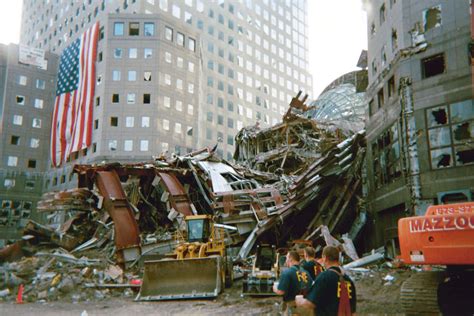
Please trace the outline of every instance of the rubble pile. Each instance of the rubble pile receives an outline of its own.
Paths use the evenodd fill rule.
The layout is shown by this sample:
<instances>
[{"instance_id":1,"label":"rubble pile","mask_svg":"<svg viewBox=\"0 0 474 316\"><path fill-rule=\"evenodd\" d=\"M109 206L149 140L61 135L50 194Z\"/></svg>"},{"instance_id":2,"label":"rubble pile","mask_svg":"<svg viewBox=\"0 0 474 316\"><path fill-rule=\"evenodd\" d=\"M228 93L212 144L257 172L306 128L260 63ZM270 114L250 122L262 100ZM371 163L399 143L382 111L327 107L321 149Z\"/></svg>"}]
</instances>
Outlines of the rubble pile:
<instances>
[{"instance_id":1,"label":"rubble pile","mask_svg":"<svg viewBox=\"0 0 474 316\"><path fill-rule=\"evenodd\" d=\"M167 158L162 155L148 162L137 164L106 163L97 165L76 165L74 170L78 175L78 189L45 194L38 206L38 211L45 213L48 223L42 224L30 221L26 227L23 240L0 251L4 274L15 276L0 281L0 288L16 286L18 282L26 285L25 293L30 293L35 300L55 300L63 287L80 285L89 288L97 298L108 291L95 288L110 283L130 289L129 281L137 276L128 272L139 268L144 258L159 258L173 251L177 242L173 236L183 230L185 216L195 214L208 214L213 216L215 221L225 227L227 245L236 259L245 260L258 240L281 246L294 239L316 240L322 226L339 238L343 233L354 232L345 239L355 238L361 226L356 220L361 212L362 181L361 173L365 150L364 131L353 134L346 131L325 129L317 122L305 117L307 107L298 95L291 103L282 123L261 131L258 126L243 129L236 137L235 165L214 155L216 148L207 148L182 156ZM31 260L28 273L18 271L16 265L25 265L26 260ZM83 301L86 297L69 297ZM25 255L26 259L12 263ZM112 278L110 270L119 276Z\"/></svg>"},{"instance_id":2,"label":"rubble pile","mask_svg":"<svg viewBox=\"0 0 474 316\"><path fill-rule=\"evenodd\" d=\"M26 257L19 261L4 264L0 269L0 286L9 290L0 293L0 300L9 301L17 299L18 293L13 290L24 284L25 288L21 300L29 302L40 302L62 300L73 302L95 300L100 300L112 296L133 296L133 290L140 286L133 281L138 279L138 273L130 271L124 272L119 266L109 263L105 255L100 252L87 253L87 256L95 258L91 259L82 254L80 258L60 248L53 250L43 248L31 257Z\"/></svg>"}]
</instances>

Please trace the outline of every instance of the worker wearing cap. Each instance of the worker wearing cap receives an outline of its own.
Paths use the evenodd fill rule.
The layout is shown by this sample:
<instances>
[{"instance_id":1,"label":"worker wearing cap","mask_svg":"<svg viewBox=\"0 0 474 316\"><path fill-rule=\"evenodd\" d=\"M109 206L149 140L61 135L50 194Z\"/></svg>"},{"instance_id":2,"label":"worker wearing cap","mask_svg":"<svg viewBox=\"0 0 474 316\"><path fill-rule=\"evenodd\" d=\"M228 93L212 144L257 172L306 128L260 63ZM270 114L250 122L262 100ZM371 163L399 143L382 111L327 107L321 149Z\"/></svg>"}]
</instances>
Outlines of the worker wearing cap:
<instances>
[{"instance_id":1,"label":"worker wearing cap","mask_svg":"<svg viewBox=\"0 0 474 316\"><path fill-rule=\"evenodd\" d=\"M304 250L304 259L301 264L302 268L306 270L311 276L314 281L316 278L320 273L324 271L324 269L322 265L317 261L316 260L315 255L316 253L313 247L307 246Z\"/></svg>"},{"instance_id":2,"label":"worker wearing cap","mask_svg":"<svg viewBox=\"0 0 474 316\"><path fill-rule=\"evenodd\" d=\"M306 297L300 296L296 296L295 301L297 306L302 307L313 308L315 313L319 316L324 315L332 316L341 315L355 315L356 309L356 289L353 282L342 270L339 264L339 251L336 247L326 246L323 250L322 258L326 270L319 275L313 283Z\"/></svg>"},{"instance_id":3,"label":"worker wearing cap","mask_svg":"<svg viewBox=\"0 0 474 316\"><path fill-rule=\"evenodd\" d=\"M281 273L279 281L274 283L273 288L274 293L283 296L283 301L281 307L282 315L302 315L303 313L297 310L295 303L295 296L300 294L311 285L312 281L311 277L308 272L303 269L299 266L300 258L299 254L295 251L289 251L286 257L286 265L288 268Z\"/></svg>"}]
</instances>

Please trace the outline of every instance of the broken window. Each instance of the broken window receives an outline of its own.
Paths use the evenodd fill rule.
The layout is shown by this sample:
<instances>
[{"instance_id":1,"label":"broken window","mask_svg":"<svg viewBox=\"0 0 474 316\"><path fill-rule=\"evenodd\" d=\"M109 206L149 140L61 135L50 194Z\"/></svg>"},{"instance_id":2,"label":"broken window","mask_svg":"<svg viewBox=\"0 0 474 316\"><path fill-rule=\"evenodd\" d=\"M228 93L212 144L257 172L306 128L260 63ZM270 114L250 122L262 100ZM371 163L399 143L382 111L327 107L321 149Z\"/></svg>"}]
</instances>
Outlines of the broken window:
<instances>
[{"instance_id":1,"label":"broken window","mask_svg":"<svg viewBox=\"0 0 474 316\"><path fill-rule=\"evenodd\" d=\"M439 107L428 110L428 125L429 127L433 127L447 124L447 107L445 106L441 106L443 107Z\"/></svg>"},{"instance_id":2,"label":"broken window","mask_svg":"<svg viewBox=\"0 0 474 316\"><path fill-rule=\"evenodd\" d=\"M372 116L376 111L374 101L373 99L369 101L369 115Z\"/></svg>"},{"instance_id":3,"label":"broken window","mask_svg":"<svg viewBox=\"0 0 474 316\"><path fill-rule=\"evenodd\" d=\"M436 169L444 167L456 166L474 163L474 152L473 148L474 138L474 105L473 100L466 100L446 106L435 107L427 110L427 121L429 137L429 144L431 152L431 158L432 168Z\"/></svg>"},{"instance_id":4,"label":"broken window","mask_svg":"<svg viewBox=\"0 0 474 316\"><path fill-rule=\"evenodd\" d=\"M20 143L20 137L18 136L12 135L11 138L10 144L15 145L19 145Z\"/></svg>"},{"instance_id":5,"label":"broken window","mask_svg":"<svg viewBox=\"0 0 474 316\"><path fill-rule=\"evenodd\" d=\"M388 96L389 98L393 95L395 94L395 79L393 75L388 81Z\"/></svg>"},{"instance_id":6,"label":"broken window","mask_svg":"<svg viewBox=\"0 0 474 316\"><path fill-rule=\"evenodd\" d=\"M453 138L455 143L462 143L470 141L474 141L474 122L462 122L464 123L457 124L452 126Z\"/></svg>"},{"instance_id":7,"label":"broken window","mask_svg":"<svg viewBox=\"0 0 474 316\"><path fill-rule=\"evenodd\" d=\"M137 36L139 35L139 31L140 27L138 22L130 22L129 25L129 35L132 36Z\"/></svg>"},{"instance_id":8,"label":"broken window","mask_svg":"<svg viewBox=\"0 0 474 316\"><path fill-rule=\"evenodd\" d=\"M453 165L451 148L442 148L444 149L432 150L431 153L431 157L432 167L436 169L445 167L449 167Z\"/></svg>"},{"instance_id":9,"label":"broken window","mask_svg":"<svg viewBox=\"0 0 474 316\"><path fill-rule=\"evenodd\" d=\"M456 164L459 165L463 165L467 164L474 163L474 149L473 149L469 147L461 146L463 147L459 147L455 148L456 156Z\"/></svg>"},{"instance_id":10,"label":"broken window","mask_svg":"<svg viewBox=\"0 0 474 316\"><path fill-rule=\"evenodd\" d=\"M423 78L428 78L441 74L445 72L445 60L444 55L443 53L425 58L421 60L422 66L422 72Z\"/></svg>"},{"instance_id":11,"label":"broken window","mask_svg":"<svg viewBox=\"0 0 474 316\"><path fill-rule=\"evenodd\" d=\"M17 95L16 98L16 103L20 105L24 105L25 103L25 97L20 95Z\"/></svg>"},{"instance_id":12,"label":"broken window","mask_svg":"<svg viewBox=\"0 0 474 316\"><path fill-rule=\"evenodd\" d=\"M423 19L423 24L424 30L425 32L431 29L441 26L442 22L441 7L441 5L438 5L423 11L422 15Z\"/></svg>"},{"instance_id":13,"label":"broken window","mask_svg":"<svg viewBox=\"0 0 474 316\"><path fill-rule=\"evenodd\" d=\"M151 100L151 95L149 94L144 94L143 97L143 103L146 104L150 104Z\"/></svg>"},{"instance_id":14,"label":"broken window","mask_svg":"<svg viewBox=\"0 0 474 316\"><path fill-rule=\"evenodd\" d=\"M108 147L110 151L114 151L117 150L117 140L110 140L108 144Z\"/></svg>"},{"instance_id":15,"label":"broken window","mask_svg":"<svg viewBox=\"0 0 474 316\"><path fill-rule=\"evenodd\" d=\"M110 120L110 126L117 127L118 125L118 117L111 117Z\"/></svg>"},{"instance_id":16,"label":"broken window","mask_svg":"<svg viewBox=\"0 0 474 316\"><path fill-rule=\"evenodd\" d=\"M386 18L386 15L385 4L382 4L381 8L380 6L379 15L380 25L382 25Z\"/></svg>"},{"instance_id":17,"label":"broken window","mask_svg":"<svg viewBox=\"0 0 474 316\"><path fill-rule=\"evenodd\" d=\"M391 40L392 53L393 52L395 52L398 48L398 38L397 31L396 29L392 29Z\"/></svg>"},{"instance_id":18,"label":"broken window","mask_svg":"<svg viewBox=\"0 0 474 316\"><path fill-rule=\"evenodd\" d=\"M377 94L378 104L378 108L381 108L384 104L384 98L383 87L382 90L381 88Z\"/></svg>"},{"instance_id":19,"label":"broken window","mask_svg":"<svg viewBox=\"0 0 474 316\"><path fill-rule=\"evenodd\" d=\"M149 71L145 71L144 74L144 81L151 81L151 72Z\"/></svg>"},{"instance_id":20,"label":"broken window","mask_svg":"<svg viewBox=\"0 0 474 316\"><path fill-rule=\"evenodd\" d=\"M36 160L31 159L29 160L28 161L28 168L36 168Z\"/></svg>"},{"instance_id":21,"label":"broken window","mask_svg":"<svg viewBox=\"0 0 474 316\"><path fill-rule=\"evenodd\" d=\"M401 167L400 160L401 154L398 129L398 123L395 123L386 131L379 136L372 144L372 148L373 166L375 182L377 187L381 187L383 185L393 181L401 176Z\"/></svg>"},{"instance_id":22,"label":"broken window","mask_svg":"<svg viewBox=\"0 0 474 316\"><path fill-rule=\"evenodd\" d=\"M381 50L381 61L382 65L385 65L387 60L385 50L385 46L384 44Z\"/></svg>"},{"instance_id":23,"label":"broken window","mask_svg":"<svg viewBox=\"0 0 474 316\"><path fill-rule=\"evenodd\" d=\"M119 103L119 94L112 94L112 103Z\"/></svg>"},{"instance_id":24,"label":"broken window","mask_svg":"<svg viewBox=\"0 0 474 316\"><path fill-rule=\"evenodd\" d=\"M371 26L371 30L370 28L371 32L371 35L375 35L376 31L376 28L375 23L372 23Z\"/></svg>"}]
</instances>

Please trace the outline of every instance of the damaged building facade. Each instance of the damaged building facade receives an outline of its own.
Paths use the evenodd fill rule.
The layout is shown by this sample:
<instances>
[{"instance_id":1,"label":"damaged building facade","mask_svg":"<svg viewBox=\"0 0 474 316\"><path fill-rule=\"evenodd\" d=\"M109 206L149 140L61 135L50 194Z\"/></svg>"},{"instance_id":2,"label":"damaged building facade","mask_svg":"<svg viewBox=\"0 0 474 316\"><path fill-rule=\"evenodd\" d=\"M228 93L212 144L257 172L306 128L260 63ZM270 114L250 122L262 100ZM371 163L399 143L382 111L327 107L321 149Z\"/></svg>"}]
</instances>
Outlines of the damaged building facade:
<instances>
[{"instance_id":1,"label":"damaged building facade","mask_svg":"<svg viewBox=\"0 0 474 316\"><path fill-rule=\"evenodd\" d=\"M48 162L46 158L49 152L51 118L54 101L54 95L58 60L58 55L38 50L33 51L23 46L12 44L8 45L0 45L0 188L0 242L4 239L13 239L21 236L21 229L30 218L39 219L34 211L44 189L43 182L44 176L48 169Z\"/></svg>"},{"instance_id":2,"label":"damaged building facade","mask_svg":"<svg viewBox=\"0 0 474 316\"><path fill-rule=\"evenodd\" d=\"M368 0L364 2L368 17L368 57L369 85L367 91L369 106L367 129L367 168L368 194L367 205L372 221L371 229L376 237L372 246L384 245L397 247L397 222L399 218L415 214L421 216L429 205L471 200L474 189L474 117L472 56L472 9L469 1L424 1Z\"/></svg>"}]
</instances>

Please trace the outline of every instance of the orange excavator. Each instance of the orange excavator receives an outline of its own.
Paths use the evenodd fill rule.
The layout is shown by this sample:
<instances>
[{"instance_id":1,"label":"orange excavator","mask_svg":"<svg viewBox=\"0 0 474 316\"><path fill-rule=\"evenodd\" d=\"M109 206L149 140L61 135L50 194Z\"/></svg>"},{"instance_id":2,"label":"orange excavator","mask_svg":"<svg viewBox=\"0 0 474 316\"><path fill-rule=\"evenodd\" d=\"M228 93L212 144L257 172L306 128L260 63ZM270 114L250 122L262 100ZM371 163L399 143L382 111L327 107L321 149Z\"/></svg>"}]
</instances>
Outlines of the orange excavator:
<instances>
[{"instance_id":1,"label":"orange excavator","mask_svg":"<svg viewBox=\"0 0 474 316\"><path fill-rule=\"evenodd\" d=\"M406 314L437 314L441 313L445 315L474 315L474 201L456 204L434 205L429 207L424 216L409 217L400 219L398 223L398 231L400 244L401 258L404 264L430 266L432 271L423 271L415 274L403 283L401 289L401 298L402 306Z\"/></svg>"}]
</instances>

